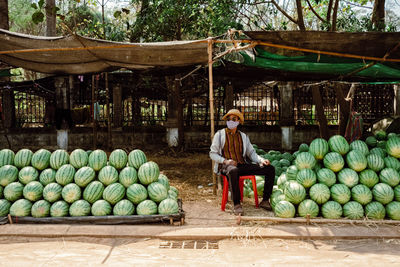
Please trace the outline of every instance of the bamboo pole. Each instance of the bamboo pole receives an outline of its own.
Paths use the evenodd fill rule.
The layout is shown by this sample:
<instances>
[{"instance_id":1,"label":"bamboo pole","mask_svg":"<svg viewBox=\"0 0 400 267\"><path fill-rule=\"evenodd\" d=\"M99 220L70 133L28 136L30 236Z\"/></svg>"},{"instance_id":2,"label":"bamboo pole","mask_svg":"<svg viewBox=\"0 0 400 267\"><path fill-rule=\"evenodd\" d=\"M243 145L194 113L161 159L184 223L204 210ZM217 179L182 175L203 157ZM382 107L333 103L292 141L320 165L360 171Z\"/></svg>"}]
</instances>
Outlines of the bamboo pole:
<instances>
[{"instance_id":1,"label":"bamboo pole","mask_svg":"<svg viewBox=\"0 0 400 267\"><path fill-rule=\"evenodd\" d=\"M212 71L213 59L212 51L213 45L213 41L211 37L209 37L208 40L208 62L209 82L209 96L210 116L210 127L211 135L210 133L211 138L211 142L212 142L214 135L215 131L214 120L214 102L213 81L213 75ZM213 169L214 165L214 161L212 161L212 165L213 185L213 194L216 195L217 193L217 187L216 182L217 184L216 174L215 174Z\"/></svg>"},{"instance_id":2,"label":"bamboo pole","mask_svg":"<svg viewBox=\"0 0 400 267\"><path fill-rule=\"evenodd\" d=\"M92 113L93 119L93 150L95 150L97 146L97 120L95 114L96 114L95 107L95 91L96 93L95 86L95 77L96 76L92 75L92 107L93 115Z\"/></svg>"},{"instance_id":3,"label":"bamboo pole","mask_svg":"<svg viewBox=\"0 0 400 267\"><path fill-rule=\"evenodd\" d=\"M111 132L111 128L110 111L110 104L109 89L108 78L108 74L106 71L105 75L105 79L106 97L107 115L107 126L108 130L107 139L107 147L110 151L111 147L111 137L112 139Z\"/></svg>"},{"instance_id":4,"label":"bamboo pole","mask_svg":"<svg viewBox=\"0 0 400 267\"><path fill-rule=\"evenodd\" d=\"M322 218L320 219L298 218L288 218L266 217L262 217L242 216L238 216L237 220L239 225L241 221L259 221L275 223L304 223L308 224L315 223L325 224L329 223L346 224L362 224L366 225L371 224L381 224L400 225L400 221L390 220L361 220L339 219L326 219Z\"/></svg>"}]
</instances>

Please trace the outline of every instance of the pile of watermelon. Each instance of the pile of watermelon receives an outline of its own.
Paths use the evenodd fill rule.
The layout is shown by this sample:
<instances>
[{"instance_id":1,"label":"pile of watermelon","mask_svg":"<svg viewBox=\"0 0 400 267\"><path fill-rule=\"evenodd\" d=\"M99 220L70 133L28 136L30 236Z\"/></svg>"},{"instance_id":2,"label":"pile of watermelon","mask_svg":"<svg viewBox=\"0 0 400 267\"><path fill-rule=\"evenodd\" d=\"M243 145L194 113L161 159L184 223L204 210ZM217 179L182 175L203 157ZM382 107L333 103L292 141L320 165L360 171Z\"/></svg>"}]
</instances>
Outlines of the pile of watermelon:
<instances>
[{"instance_id":1,"label":"pile of watermelon","mask_svg":"<svg viewBox=\"0 0 400 267\"><path fill-rule=\"evenodd\" d=\"M276 216L284 218L291 218L297 216L306 217L308 214L311 218L321 216L325 218L336 219L343 217L351 219L382 219L386 218L400 221L400 136L394 133L388 134L384 131L378 131L375 135L367 137L365 141L359 140L354 141L349 144L343 136L337 135L333 136L327 141L321 138L314 139L309 145L301 144L298 151L293 154L294 160L278 177L270 201Z\"/></svg>"},{"instance_id":2,"label":"pile of watermelon","mask_svg":"<svg viewBox=\"0 0 400 267\"><path fill-rule=\"evenodd\" d=\"M106 216L111 215L124 216L135 215L173 214L178 213L178 191L174 186L170 186L168 177L161 173L157 164L152 161L148 161L144 152L138 149L133 150L128 155L123 149L116 149L108 156L103 150L87 151L78 148L69 154L64 150L57 150L52 153L44 148L33 153L30 149L22 149L15 153L8 149L2 149L0 153L0 216L5 216L9 214L13 216L52 217L79 216Z\"/></svg>"}]
</instances>

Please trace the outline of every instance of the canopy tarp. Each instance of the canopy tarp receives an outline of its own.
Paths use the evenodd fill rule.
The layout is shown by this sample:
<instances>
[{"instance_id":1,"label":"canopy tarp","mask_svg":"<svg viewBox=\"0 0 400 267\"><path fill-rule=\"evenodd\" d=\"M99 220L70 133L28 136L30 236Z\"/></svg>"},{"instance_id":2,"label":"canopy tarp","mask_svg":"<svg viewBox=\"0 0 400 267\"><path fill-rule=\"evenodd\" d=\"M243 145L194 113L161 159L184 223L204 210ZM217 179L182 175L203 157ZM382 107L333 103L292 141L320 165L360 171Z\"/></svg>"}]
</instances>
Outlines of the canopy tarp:
<instances>
[{"instance_id":1,"label":"canopy tarp","mask_svg":"<svg viewBox=\"0 0 400 267\"><path fill-rule=\"evenodd\" d=\"M153 43L128 43L114 42L88 38L77 35L71 35L63 37L41 37L15 33L5 30L0 29L0 61L16 67L20 67L34 71L43 73L60 74L76 74L95 73L115 70L120 68L137 69L147 69L155 67L178 67L208 63L207 40L161 42Z\"/></svg>"}]
</instances>

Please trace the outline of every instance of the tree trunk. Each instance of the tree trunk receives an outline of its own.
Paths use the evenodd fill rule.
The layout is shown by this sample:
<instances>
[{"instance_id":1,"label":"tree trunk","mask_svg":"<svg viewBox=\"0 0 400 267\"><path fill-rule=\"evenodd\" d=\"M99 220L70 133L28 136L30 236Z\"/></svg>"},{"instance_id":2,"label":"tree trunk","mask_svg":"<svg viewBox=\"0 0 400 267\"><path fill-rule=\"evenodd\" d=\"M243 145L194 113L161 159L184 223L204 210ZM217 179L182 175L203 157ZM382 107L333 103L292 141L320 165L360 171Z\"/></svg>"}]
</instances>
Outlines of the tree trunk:
<instances>
[{"instance_id":1,"label":"tree trunk","mask_svg":"<svg viewBox=\"0 0 400 267\"><path fill-rule=\"evenodd\" d=\"M335 5L333 11L331 31L336 31L337 29L337 14L339 5L339 1L341 0L336 0L335 3Z\"/></svg>"},{"instance_id":2,"label":"tree trunk","mask_svg":"<svg viewBox=\"0 0 400 267\"><path fill-rule=\"evenodd\" d=\"M46 9L45 7L46 13L46 36L56 36L56 17L55 4L55 0L46 0Z\"/></svg>"},{"instance_id":3,"label":"tree trunk","mask_svg":"<svg viewBox=\"0 0 400 267\"><path fill-rule=\"evenodd\" d=\"M9 30L9 24L8 7L8 0L0 0L0 28L2 29Z\"/></svg>"},{"instance_id":4,"label":"tree trunk","mask_svg":"<svg viewBox=\"0 0 400 267\"><path fill-rule=\"evenodd\" d=\"M305 27L303 14L301 0L296 0L297 12L298 19L297 17L297 19L299 28L301 31L305 31L306 30Z\"/></svg>"},{"instance_id":5,"label":"tree trunk","mask_svg":"<svg viewBox=\"0 0 400 267\"><path fill-rule=\"evenodd\" d=\"M385 0L375 0L374 5L372 16L371 20L373 25L376 30L380 31L384 31L385 27Z\"/></svg>"}]
</instances>

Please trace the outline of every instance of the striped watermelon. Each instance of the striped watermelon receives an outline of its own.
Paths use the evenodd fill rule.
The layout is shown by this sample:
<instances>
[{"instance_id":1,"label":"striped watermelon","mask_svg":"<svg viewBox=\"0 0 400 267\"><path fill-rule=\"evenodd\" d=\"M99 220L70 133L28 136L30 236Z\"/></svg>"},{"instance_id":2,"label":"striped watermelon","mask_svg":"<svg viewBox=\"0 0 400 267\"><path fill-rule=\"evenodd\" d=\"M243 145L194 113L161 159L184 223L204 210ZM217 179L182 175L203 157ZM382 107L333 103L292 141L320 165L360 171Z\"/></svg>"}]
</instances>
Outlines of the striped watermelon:
<instances>
[{"instance_id":1,"label":"striped watermelon","mask_svg":"<svg viewBox=\"0 0 400 267\"><path fill-rule=\"evenodd\" d=\"M92 207L91 208L91 212L93 216L106 216L111 215L112 211L112 208L110 204L106 200L100 199L93 203Z\"/></svg>"},{"instance_id":2,"label":"striped watermelon","mask_svg":"<svg viewBox=\"0 0 400 267\"><path fill-rule=\"evenodd\" d=\"M386 143L388 142L384 141L378 141L377 146L377 147L382 149L385 150L386 150Z\"/></svg>"},{"instance_id":3,"label":"striped watermelon","mask_svg":"<svg viewBox=\"0 0 400 267\"><path fill-rule=\"evenodd\" d=\"M386 205L386 213L390 219L396 220L400 220L400 202L394 201Z\"/></svg>"},{"instance_id":4,"label":"striped watermelon","mask_svg":"<svg viewBox=\"0 0 400 267\"><path fill-rule=\"evenodd\" d=\"M141 202L140 202L136 208L136 211L138 215L152 215L157 214L158 210L157 204L154 201L150 200L145 200Z\"/></svg>"},{"instance_id":5,"label":"striped watermelon","mask_svg":"<svg viewBox=\"0 0 400 267\"><path fill-rule=\"evenodd\" d=\"M15 155L13 151L9 149L3 149L1 150L0 151L0 167L7 165L14 165L14 159Z\"/></svg>"},{"instance_id":6,"label":"striped watermelon","mask_svg":"<svg viewBox=\"0 0 400 267\"><path fill-rule=\"evenodd\" d=\"M50 165L53 169L57 170L62 166L69 163L69 157L68 153L64 150L60 149L58 149L51 154L50 159Z\"/></svg>"},{"instance_id":7,"label":"striped watermelon","mask_svg":"<svg viewBox=\"0 0 400 267\"><path fill-rule=\"evenodd\" d=\"M313 170L309 169L303 169L299 171L295 180L306 188L309 188L316 183L317 179L316 175Z\"/></svg>"},{"instance_id":8,"label":"striped watermelon","mask_svg":"<svg viewBox=\"0 0 400 267\"><path fill-rule=\"evenodd\" d=\"M325 167L333 171L333 172L337 172L341 170L344 166L344 160L342 156L339 153L335 152L330 152L324 157L323 162Z\"/></svg>"},{"instance_id":9,"label":"striped watermelon","mask_svg":"<svg viewBox=\"0 0 400 267\"><path fill-rule=\"evenodd\" d=\"M376 139L379 140L386 140L387 136L387 133L386 132L382 130L378 130L375 134Z\"/></svg>"},{"instance_id":10,"label":"striped watermelon","mask_svg":"<svg viewBox=\"0 0 400 267\"><path fill-rule=\"evenodd\" d=\"M99 149L92 152L91 153L89 157L88 166L89 166L96 171L100 171L101 169L107 165L107 157L106 153L102 150L99 150Z\"/></svg>"},{"instance_id":11,"label":"striped watermelon","mask_svg":"<svg viewBox=\"0 0 400 267\"><path fill-rule=\"evenodd\" d=\"M318 182L324 184L329 187L330 187L336 183L336 174L331 170L327 168L323 168L317 172L317 178Z\"/></svg>"},{"instance_id":12,"label":"striped watermelon","mask_svg":"<svg viewBox=\"0 0 400 267\"><path fill-rule=\"evenodd\" d=\"M371 219L380 220L385 218L386 212L385 207L380 203L376 201L372 201L374 202L371 202L365 206L365 214L368 219Z\"/></svg>"},{"instance_id":13,"label":"striped watermelon","mask_svg":"<svg viewBox=\"0 0 400 267\"><path fill-rule=\"evenodd\" d=\"M395 187L394 190L394 197L395 201L400 201L400 185L399 185Z\"/></svg>"},{"instance_id":14,"label":"striped watermelon","mask_svg":"<svg viewBox=\"0 0 400 267\"><path fill-rule=\"evenodd\" d=\"M376 172L378 172L382 170L385 166L385 163L383 159L379 156L375 154L371 154L367 156L367 164L368 168Z\"/></svg>"},{"instance_id":15,"label":"striped watermelon","mask_svg":"<svg viewBox=\"0 0 400 267\"><path fill-rule=\"evenodd\" d=\"M382 170L379 175L380 182L385 183L393 187L397 186L400 182L400 176L398 172L394 169L390 168L386 168Z\"/></svg>"},{"instance_id":16,"label":"striped watermelon","mask_svg":"<svg viewBox=\"0 0 400 267\"><path fill-rule=\"evenodd\" d=\"M292 165L288 167L286 171L286 176L287 180L296 180L297 175L298 171L299 171L295 165Z\"/></svg>"},{"instance_id":17,"label":"striped watermelon","mask_svg":"<svg viewBox=\"0 0 400 267\"><path fill-rule=\"evenodd\" d=\"M389 156L388 156L384 158L385 167L390 168L392 168L396 170L396 171L400 171L400 161L397 159L393 157Z\"/></svg>"},{"instance_id":18,"label":"striped watermelon","mask_svg":"<svg viewBox=\"0 0 400 267\"><path fill-rule=\"evenodd\" d=\"M4 189L1 185L0 188L0 199L4 198L3 197L3 193Z\"/></svg>"},{"instance_id":19,"label":"striped watermelon","mask_svg":"<svg viewBox=\"0 0 400 267\"><path fill-rule=\"evenodd\" d=\"M36 181L32 181L26 185L25 186L23 190L23 195L25 199L32 201L36 201L42 198L43 196L43 186L40 182Z\"/></svg>"},{"instance_id":20,"label":"striped watermelon","mask_svg":"<svg viewBox=\"0 0 400 267\"><path fill-rule=\"evenodd\" d=\"M138 181L137 172L135 168L128 166L121 170L119 174L119 179L118 181L127 188Z\"/></svg>"},{"instance_id":21,"label":"striped watermelon","mask_svg":"<svg viewBox=\"0 0 400 267\"><path fill-rule=\"evenodd\" d=\"M85 200L78 200L71 204L71 205L69 208L69 212L70 216L74 217L81 216L89 216L91 212L91 205Z\"/></svg>"},{"instance_id":22,"label":"striped watermelon","mask_svg":"<svg viewBox=\"0 0 400 267\"><path fill-rule=\"evenodd\" d=\"M28 167L23 167L19 172L18 176L19 180L22 184L27 184L30 182L39 180L38 179L39 175L38 171L34 168L30 166L26 166Z\"/></svg>"},{"instance_id":23,"label":"striped watermelon","mask_svg":"<svg viewBox=\"0 0 400 267\"><path fill-rule=\"evenodd\" d=\"M136 149L129 153L128 160L128 165L137 169L138 170L142 164L146 163L147 161L146 155L145 154L142 150Z\"/></svg>"},{"instance_id":24,"label":"striped watermelon","mask_svg":"<svg viewBox=\"0 0 400 267\"><path fill-rule=\"evenodd\" d=\"M288 183L287 175L285 174L281 174L278 178L277 180L277 184L278 188L283 190L286 183L287 181Z\"/></svg>"},{"instance_id":25,"label":"striped watermelon","mask_svg":"<svg viewBox=\"0 0 400 267\"><path fill-rule=\"evenodd\" d=\"M29 200L25 199L19 199L11 205L9 212L11 216L30 216L31 212L32 204Z\"/></svg>"},{"instance_id":26,"label":"striped watermelon","mask_svg":"<svg viewBox=\"0 0 400 267\"><path fill-rule=\"evenodd\" d=\"M55 175L56 177L56 171L50 168L49 168L42 171L39 176L39 181L43 184L41 185L45 186L51 183L56 182Z\"/></svg>"},{"instance_id":27,"label":"striped watermelon","mask_svg":"<svg viewBox=\"0 0 400 267\"><path fill-rule=\"evenodd\" d=\"M103 194L103 199L108 201L110 204L114 205L125 197L125 187L119 183L114 183L109 185L104 189Z\"/></svg>"},{"instance_id":28,"label":"striped watermelon","mask_svg":"<svg viewBox=\"0 0 400 267\"><path fill-rule=\"evenodd\" d=\"M106 166L102 168L99 173L98 176L99 181L103 183L106 186L110 185L110 184L118 182L118 171L112 166Z\"/></svg>"},{"instance_id":29,"label":"striped watermelon","mask_svg":"<svg viewBox=\"0 0 400 267\"><path fill-rule=\"evenodd\" d=\"M11 206L11 202L5 199L0 199L0 217L6 216L10 213L9 212Z\"/></svg>"},{"instance_id":30,"label":"striped watermelon","mask_svg":"<svg viewBox=\"0 0 400 267\"><path fill-rule=\"evenodd\" d=\"M387 152L383 149L378 147L376 147L370 150L370 154L375 154L381 157L381 158L385 158L387 156Z\"/></svg>"},{"instance_id":31,"label":"striped watermelon","mask_svg":"<svg viewBox=\"0 0 400 267\"><path fill-rule=\"evenodd\" d=\"M367 137L365 141L368 146L374 148L372 147L376 147L377 143L377 139L374 136L371 136Z\"/></svg>"},{"instance_id":32,"label":"striped watermelon","mask_svg":"<svg viewBox=\"0 0 400 267\"><path fill-rule=\"evenodd\" d=\"M49 202L52 203L57 201L61 199L62 195L61 195L63 188L62 186L56 183L51 183L47 185L46 185L43 190L43 198Z\"/></svg>"},{"instance_id":33,"label":"striped watermelon","mask_svg":"<svg viewBox=\"0 0 400 267\"><path fill-rule=\"evenodd\" d=\"M317 162L312 170L316 173L317 172L324 167L321 162L318 162L317 160Z\"/></svg>"},{"instance_id":34,"label":"striped watermelon","mask_svg":"<svg viewBox=\"0 0 400 267\"><path fill-rule=\"evenodd\" d=\"M310 144L309 148L309 152L318 160L322 160L327 153L329 152L329 148L328 143L325 139L321 138L316 138L318 139L314 139Z\"/></svg>"},{"instance_id":35,"label":"striped watermelon","mask_svg":"<svg viewBox=\"0 0 400 267\"><path fill-rule=\"evenodd\" d=\"M117 149L113 151L112 151L109 158L109 164L115 168L119 170L127 166L128 157L125 151L121 149Z\"/></svg>"},{"instance_id":36,"label":"striped watermelon","mask_svg":"<svg viewBox=\"0 0 400 267\"><path fill-rule=\"evenodd\" d=\"M53 217L65 217L69 215L69 204L66 202L62 200L61 200L52 204L50 208L50 216Z\"/></svg>"},{"instance_id":37,"label":"striped watermelon","mask_svg":"<svg viewBox=\"0 0 400 267\"><path fill-rule=\"evenodd\" d=\"M378 182L379 184L379 178L377 174L372 170L368 169L363 171L359 174L359 182L364 185L365 185L370 188L373 188Z\"/></svg>"},{"instance_id":38,"label":"striped watermelon","mask_svg":"<svg viewBox=\"0 0 400 267\"><path fill-rule=\"evenodd\" d=\"M85 166L85 167L80 168L75 174L74 179L75 183L79 186L82 187L88 186L87 185L94 180L96 175L94 170L90 167Z\"/></svg>"},{"instance_id":39,"label":"striped watermelon","mask_svg":"<svg viewBox=\"0 0 400 267\"><path fill-rule=\"evenodd\" d=\"M170 190L168 190L168 198L174 199L176 200L178 199L178 195L174 192L176 191ZM250 192L250 191L254 193L250 188L249 190L249 194Z\"/></svg>"},{"instance_id":40,"label":"striped watermelon","mask_svg":"<svg viewBox=\"0 0 400 267\"><path fill-rule=\"evenodd\" d=\"M347 154L346 159L347 164L349 167L357 172L359 172L363 170L367 167L367 160L363 153L358 150L352 150Z\"/></svg>"},{"instance_id":41,"label":"striped watermelon","mask_svg":"<svg viewBox=\"0 0 400 267\"><path fill-rule=\"evenodd\" d=\"M357 172L353 170L348 168L343 168L338 174L338 181L342 184L346 185L347 187L351 188L358 184L359 180L359 178Z\"/></svg>"},{"instance_id":42,"label":"striped watermelon","mask_svg":"<svg viewBox=\"0 0 400 267\"><path fill-rule=\"evenodd\" d=\"M334 201L329 201L322 205L321 210L322 215L324 218L333 219L337 219L341 217L343 213L343 211L342 207L338 202Z\"/></svg>"},{"instance_id":43,"label":"striped watermelon","mask_svg":"<svg viewBox=\"0 0 400 267\"><path fill-rule=\"evenodd\" d=\"M318 216L319 211L319 207L317 203L310 199L306 199L300 203L298 207L298 212L299 216L303 217L307 217L308 214L311 217L309 218L314 218Z\"/></svg>"},{"instance_id":44,"label":"striped watermelon","mask_svg":"<svg viewBox=\"0 0 400 267\"><path fill-rule=\"evenodd\" d=\"M390 132L392 133L388 133L387 138L388 139L395 137L399 137L397 136L399 135L394 132Z\"/></svg>"},{"instance_id":45,"label":"striped watermelon","mask_svg":"<svg viewBox=\"0 0 400 267\"><path fill-rule=\"evenodd\" d=\"M167 191L169 191L170 187L169 180L167 176L161 173L160 174L157 181L158 182L162 184L166 187Z\"/></svg>"},{"instance_id":46,"label":"striped watermelon","mask_svg":"<svg viewBox=\"0 0 400 267\"><path fill-rule=\"evenodd\" d=\"M373 196L371 190L366 186L362 184L361 184L354 186L351 191L352 199L356 201L362 205L365 205L371 202L373 198Z\"/></svg>"},{"instance_id":47,"label":"striped watermelon","mask_svg":"<svg viewBox=\"0 0 400 267\"><path fill-rule=\"evenodd\" d=\"M123 199L114 205L113 211L113 215L118 216L126 216L133 215L135 212L135 207L132 202L126 199Z\"/></svg>"},{"instance_id":48,"label":"striped watermelon","mask_svg":"<svg viewBox=\"0 0 400 267\"><path fill-rule=\"evenodd\" d=\"M346 218L351 219L359 219L363 218L364 214L364 210L362 205L359 203L355 201L350 201L343 206L343 214Z\"/></svg>"},{"instance_id":49,"label":"striped watermelon","mask_svg":"<svg viewBox=\"0 0 400 267\"><path fill-rule=\"evenodd\" d=\"M291 202L283 200L283 201L278 202L275 206L274 211L276 215L277 216L283 218L293 218L295 215L295 211L296 211L294 206Z\"/></svg>"},{"instance_id":50,"label":"striped watermelon","mask_svg":"<svg viewBox=\"0 0 400 267\"><path fill-rule=\"evenodd\" d=\"M32 217L39 218L48 217L50 214L50 209L51 205L48 201L44 200L39 200L32 205L31 212Z\"/></svg>"},{"instance_id":51,"label":"striped watermelon","mask_svg":"<svg viewBox=\"0 0 400 267\"><path fill-rule=\"evenodd\" d=\"M0 168L0 185L2 186L6 186L11 183L16 181L18 178L18 169L14 166L10 165L6 165L1 167Z\"/></svg>"},{"instance_id":52,"label":"striped watermelon","mask_svg":"<svg viewBox=\"0 0 400 267\"><path fill-rule=\"evenodd\" d=\"M22 168L30 165L33 154L33 153L31 150L27 149L20 149L16 154L14 158L14 164L17 168L21 169Z\"/></svg>"},{"instance_id":53,"label":"striped watermelon","mask_svg":"<svg viewBox=\"0 0 400 267\"><path fill-rule=\"evenodd\" d=\"M367 156L369 153L368 145L364 142L360 140L354 140L350 145L350 150L359 150L365 156Z\"/></svg>"},{"instance_id":54,"label":"striped watermelon","mask_svg":"<svg viewBox=\"0 0 400 267\"><path fill-rule=\"evenodd\" d=\"M51 154L52 153L45 149L40 149L33 154L31 161L32 166L39 170L43 170L49 167Z\"/></svg>"},{"instance_id":55,"label":"striped watermelon","mask_svg":"<svg viewBox=\"0 0 400 267\"><path fill-rule=\"evenodd\" d=\"M169 198L168 199L162 200L158 206L158 213L161 214L175 214L179 212L179 207L177 201Z\"/></svg>"},{"instance_id":56,"label":"striped watermelon","mask_svg":"<svg viewBox=\"0 0 400 267\"><path fill-rule=\"evenodd\" d=\"M13 202L21 198L22 198L23 194L24 185L18 182L12 182L5 187L4 190L3 195L4 193L4 198L12 202Z\"/></svg>"},{"instance_id":57,"label":"striped watermelon","mask_svg":"<svg viewBox=\"0 0 400 267\"><path fill-rule=\"evenodd\" d=\"M128 199L133 203L137 205L138 204L146 199L147 199L148 195L147 189L142 185L140 184L133 184L127 188L127 190L126 194Z\"/></svg>"},{"instance_id":58,"label":"striped watermelon","mask_svg":"<svg viewBox=\"0 0 400 267\"><path fill-rule=\"evenodd\" d=\"M158 177L160 173L158 165L155 162L151 161L149 162L147 162L141 165L138 171L138 177L140 182L144 185L148 185L152 183L153 182L157 181Z\"/></svg>"},{"instance_id":59,"label":"striped watermelon","mask_svg":"<svg viewBox=\"0 0 400 267\"><path fill-rule=\"evenodd\" d=\"M94 181L90 183L89 183L84 190L83 195L83 199L87 201L92 204L98 200L102 198L104 187L102 183L98 181Z\"/></svg>"},{"instance_id":60,"label":"striped watermelon","mask_svg":"<svg viewBox=\"0 0 400 267\"><path fill-rule=\"evenodd\" d=\"M281 201L282 201L286 200L285 196L282 192L281 194L273 196L273 198L271 195L270 199L270 203L273 210L275 209L276 204L280 202Z\"/></svg>"},{"instance_id":61,"label":"striped watermelon","mask_svg":"<svg viewBox=\"0 0 400 267\"><path fill-rule=\"evenodd\" d=\"M336 184L331 187L331 198L335 201L342 205L346 203L350 200L351 196L351 192L349 188L346 185L342 184Z\"/></svg>"},{"instance_id":62,"label":"striped watermelon","mask_svg":"<svg viewBox=\"0 0 400 267\"><path fill-rule=\"evenodd\" d=\"M69 157L69 161L72 166L77 169L79 169L85 166L87 166L89 157L87 153L82 149L74 149L76 150L72 151Z\"/></svg>"},{"instance_id":63,"label":"striped watermelon","mask_svg":"<svg viewBox=\"0 0 400 267\"><path fill-rule=\"evenodd\" d=\"M297 149L301 152L308 152L309 150L309 146L307 144L303 143L299 145L299 149Z\"/></svg>"},{"instance_id":64,"label":"striped watermelon","mask_svg":"<svg viewBox=\"0 0 400 267\"><path fill-rule=\"evenodd\" d=\"M162 184L158 182L152 182L147 188L148 194L151 200L158 203L167 198L168 198L168 191L163 184Z\"/></svg>"},{"instance_id":65,"label":"striped watermelon","mask_svg":"<svg viewBox=\"0 0 400 267\"><path fill-rule=\"evenodd\" d=\"M400 138L398 137L393 137L389 139L388 140L386 143L386 150L389 155L396 158L400 158Z\"/></svg>"},{"instance_id":66,"label":"striped watermelon","mask_svg":"<svg viewBox=\"0 0 400 267\"><path fill-rule=\"evenodd\" d=\"M179 196L179 192L177 188L173 186L170 186L170 190L174 191L175 192L177 196Z\"/></svg>"},{"instance_id":67,"label":"striped watermelon","mask_svg":"<svg viewBox=\"0 0 400 267\"><path fill-rule=\"evenodd\" d=\"M311 153L307 152L302 152L300 153L299 153L295 160L295 164L298 170L301 170L307 168L311 169L315 167L316 161L314 157Z\"/></svg>"},{"instance_id":68,"label":"striped watermelon","mask_svg":"<svg viewBox=\"0 0 400 267\"><path fill-rule=\"evenodd\" d=\"M68 164L65 164L58 169L55 176L56 182L61 185L64 186L68 184L73 183L75 174L75 169L72 165Z\"/></svg>"},{"instance_id":69,"label":"striped watermelon","mask_svg":"<svg viewBox=\"0 0 400 267\"><path fill-rule=\"evenodd\" d=\"M318 184L316 184L311 187L309 192L310 198L318 204L323 204L329 200L330 196L330 191L328 186L324 184L320 183Z\"/></svg>"},{"instance_id":70,"label":"striped watermelon","mask_svg":"<svg viewBox=\"0 0 400 267\"><path fill-rule=\"evenodd\" d=\"M73 183L70 183L65 186L62 191L62 198L68 203L72 203L80 199L81 197L81 190L79 186Z\"/></svg>"},{"instance_id":71,"label":"striped watermelon","mask_svg":"<svg viewBox=\"0 0 400 267\"><path fill-rule=\"evenodd\" d=\"M290 181L286 186L284 192L286 200L294 204L298 204L304 200L306 196L306 191L304 187L302 185L295 181Z\"/></svg>"},{"instance_id":72,"label":"striped watermelon","mask_svg":"<svg viewBox=\"0 0 400 267\"><path fill-rule=\"evenodd\" d=\"M394 198L394 192L392 188L388 185L385 183L378 183L373 187L372 192L375 200L379 202L384 205L385 205L391 202Z\"/></svg>"},{"instance_id":73,"label":"striped watermelon","mask_svg":"<svg viewBox=\"0 0 400 267\"><path fill-rule=\"evenodd\" d=\"M339 135L335 135L331 137L330 137L328 141L328 143L329 147L332 152L336 152L343 156L343 155L347 154L350 149L350 147L347 141L343 136Z\"/></svg>"}]
</instances>

